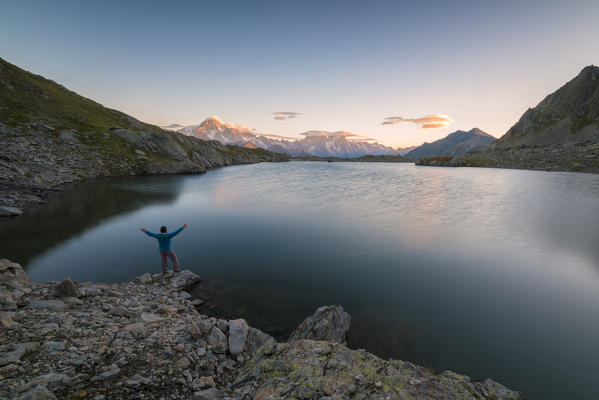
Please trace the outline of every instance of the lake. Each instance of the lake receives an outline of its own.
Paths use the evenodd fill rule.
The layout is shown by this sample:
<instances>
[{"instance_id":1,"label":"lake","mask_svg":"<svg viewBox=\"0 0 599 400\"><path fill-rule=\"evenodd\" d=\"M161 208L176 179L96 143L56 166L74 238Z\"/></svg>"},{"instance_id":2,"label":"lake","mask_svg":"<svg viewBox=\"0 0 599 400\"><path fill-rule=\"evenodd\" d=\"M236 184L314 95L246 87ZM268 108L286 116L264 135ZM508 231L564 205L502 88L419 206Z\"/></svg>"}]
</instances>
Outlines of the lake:
<instances>
[{"instance_id":1,"label":"lake","mask_svg":"<svg viewBox=\"0 0 599 400\"><path fill-rule=\"evenodd\" d=\"M348 346L368 350L384 358L398 358L440 370L449 369L480 379L489 377L513 389L522 391L527 399L599 399L599 387L596 383L599 359L599 175L498 169L418 167L412 164L291 162L233 166L198 175L130 177L79 182L21 217L0 222L0 256L23 264L33 280L124 281L147 272L160 273L160 260L156 242L139 231L140 226L156 232L162 224L173 230L185 222L190 226L172 242L183 266L207 278L191 293L206 300L201 309L207 314L246 318L250 324L283 339L321 304L340 304L353 316Z\"/></svg>"}]
</instances>

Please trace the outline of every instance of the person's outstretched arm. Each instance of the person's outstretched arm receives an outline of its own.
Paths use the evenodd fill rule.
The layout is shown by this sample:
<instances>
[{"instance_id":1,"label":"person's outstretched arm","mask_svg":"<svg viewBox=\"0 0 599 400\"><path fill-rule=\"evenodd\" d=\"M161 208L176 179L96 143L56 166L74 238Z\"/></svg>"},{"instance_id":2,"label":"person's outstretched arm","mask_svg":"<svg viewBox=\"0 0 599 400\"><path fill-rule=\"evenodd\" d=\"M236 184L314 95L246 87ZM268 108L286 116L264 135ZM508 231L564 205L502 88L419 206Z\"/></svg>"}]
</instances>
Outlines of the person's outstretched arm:
<instances>
[{"instance_id":1,"label":"person's outstretched arm","mask_svg":"<svg viewBox=\"0 0 599 400\"><path fill-rule=\"evenodd\" d=\"M145 228L141 228L139 229L147 235L152 237L157 238L159 237L158 234L152 232L145 229Z\"/></svg>"},{"instance_id":2,"label":"person's outstretched arm","mask_svg":"<svg viewBox=\"0 0 599 400\"><path fill-rule=\"evenodd\" d=\"M186 228L187 224L184 224L183 226L174 231L167 235L171 238L175 236L181 232L182 230Z\"/></svg>"}]
</instances>

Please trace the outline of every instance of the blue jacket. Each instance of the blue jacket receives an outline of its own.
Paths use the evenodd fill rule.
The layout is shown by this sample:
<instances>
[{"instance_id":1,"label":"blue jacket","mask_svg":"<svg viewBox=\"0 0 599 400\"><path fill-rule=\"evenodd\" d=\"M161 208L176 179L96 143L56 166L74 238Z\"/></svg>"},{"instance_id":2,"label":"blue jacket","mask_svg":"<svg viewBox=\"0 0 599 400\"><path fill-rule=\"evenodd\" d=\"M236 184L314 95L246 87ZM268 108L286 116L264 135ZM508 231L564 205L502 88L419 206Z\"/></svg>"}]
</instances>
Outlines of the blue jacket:
<instances>
[{"instance_id":1,"label":"blue jacket","mask_svg":"<svg viewBox=\"0 0 599 400\"><path fill-rule=\"evenodd\" d=\"M170 233L154 233L147 230L145 232L147 235L158 239L159 245L159 249L161 252L166 251L171 251L171 238L175 236L181 232L183 229L182 227Z\"/></svg>"}]
</instances>

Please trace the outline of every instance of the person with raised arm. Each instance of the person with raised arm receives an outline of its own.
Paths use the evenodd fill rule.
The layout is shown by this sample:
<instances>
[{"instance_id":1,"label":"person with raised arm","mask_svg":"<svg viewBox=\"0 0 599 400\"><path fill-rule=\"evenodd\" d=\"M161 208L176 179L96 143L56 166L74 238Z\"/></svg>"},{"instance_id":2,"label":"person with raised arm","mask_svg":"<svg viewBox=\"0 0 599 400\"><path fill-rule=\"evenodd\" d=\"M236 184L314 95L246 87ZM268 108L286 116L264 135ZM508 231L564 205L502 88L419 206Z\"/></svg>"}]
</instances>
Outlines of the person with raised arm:
<instances>
[{"instance_id":1,"label":"person with raised arm","mask_svg":"<svg viewBox=\"0 0 599 400\"><path fill-rule=\"evenodd\" d=\"M160 233L154 233L143 228L139 229L149 236L156 238L158 241L162 264L162 275L168 275L168 263L167 258L170 258L173 264L173 268L174 272L180 272L180 268L179 261L171 245L171 239L178 234L184 229L186 228L187 224L170 233L167 233L167 227L163 225L160 229Z\"/></svg>"}]
</instances>

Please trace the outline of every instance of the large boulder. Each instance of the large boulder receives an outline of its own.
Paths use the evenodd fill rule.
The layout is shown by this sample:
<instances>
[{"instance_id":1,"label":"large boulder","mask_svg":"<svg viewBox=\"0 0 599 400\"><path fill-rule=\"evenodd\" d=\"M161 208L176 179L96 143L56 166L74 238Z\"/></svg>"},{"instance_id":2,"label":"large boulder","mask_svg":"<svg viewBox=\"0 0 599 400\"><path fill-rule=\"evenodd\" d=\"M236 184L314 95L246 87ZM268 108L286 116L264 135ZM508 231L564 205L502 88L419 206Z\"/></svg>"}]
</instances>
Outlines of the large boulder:
<instances>
[{"instance_id":1,"label":"large boulder","mask_svg":"<svg viewBox=\"0 0 599 400\"><path fill-rule=\"evenodd\" d=\"M243 319L229 320L228 335L229 333L228 340L229 349L230 353L235 355L243 352L246 342L248 335L249 328L247 322Z\"/></svg>"},{"instance_id":2,"label":"large boulder","mask_svg":"<svg viewBox=\"0 0 599 400\"><path fill-rule=\"evenodd\" d=\"M350 327L351 322L351 318L349 314L345 312L342 306L332 306L320 306L313 315L305 319L295 330L291 335L288 341L290 342L303 339L335 342L340 343L347 343L347 333Z\"/></svg>"},{"instance_id":3,"label":"large boulder","mask_svg":"<svg viewBox=\"0 0 599 400\"><path fill-rule=\"evenodd\" d=\"M202 278L198 275L188 270L184 270L174 274L171 279L171 285L177 290L182 290L186 287L201 281Z\"/></svg>"},{"instance_id":4,"label":"large boulder","mask_svg":"<svg viewBox=\"0 0 599 400\"><path fill-rule=\"evenodd\" d=\"M266 344L270 342L274 343L274 338L266 333L265 333L258 329L250 327L248 333L244 351L248 354L252 355L261 347Z\"/></svg>"},{"instance_id":5,"label":"large boulder","mask_svg":"<svg viewBox=\"0 0 599 400\"><path fill-rule=\"evenodd\" d=\"M214 325L207 338L207 342L211 347L214 353L226 353L228 349L228 341L226 335L217 327Z\"/></svg>"}]
</instances>

